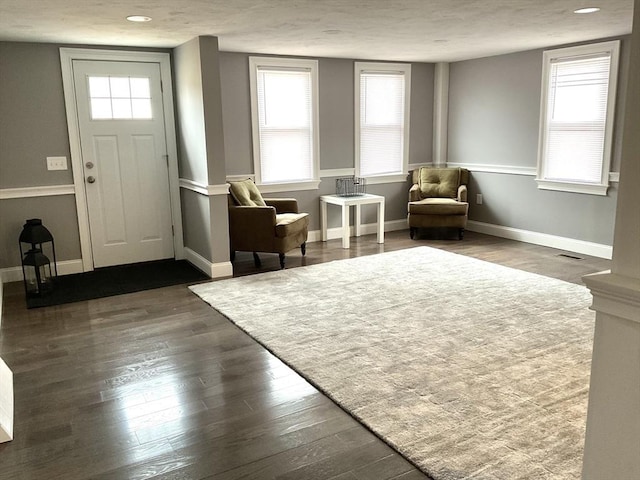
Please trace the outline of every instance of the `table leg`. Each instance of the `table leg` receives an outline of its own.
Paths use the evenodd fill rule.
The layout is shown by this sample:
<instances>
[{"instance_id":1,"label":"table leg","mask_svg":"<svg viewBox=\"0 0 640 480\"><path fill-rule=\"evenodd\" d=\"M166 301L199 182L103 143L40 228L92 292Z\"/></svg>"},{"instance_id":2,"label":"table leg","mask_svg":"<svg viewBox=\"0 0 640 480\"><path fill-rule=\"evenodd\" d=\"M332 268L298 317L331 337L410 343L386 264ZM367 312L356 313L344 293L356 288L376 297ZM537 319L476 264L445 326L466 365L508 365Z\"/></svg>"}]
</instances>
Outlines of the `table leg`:
<instances>
[{"instance_id":1,"label":"table leg","mask_svg":"<svg viewBox=\"0 0 640 480\"><path fill-rule=\"evenodd\" d=\"M384 221L385 209L384 200L378 204L378 226L377 239L377 243L384 243Z\"/></svg>"},{"instance_id":2,"label":"table leg","mask_svg":"<svg viewBox=\"0 0 640 480\"><path fill-rule=\"evenodd\" d=\"M321 231L321 239L323 242L327 241L327 203L321 200L320 203L320 209L321 217L320 215Z\"/></svg>"},{"instance_id":3,"label":"table leg","mask_svg":"<svg viewBox=\"0 0 640 480\"><path fill-rule=\"evenodd\" d=\"M349 248L350 244L350 238L349 240L350 235L349 214L349 205L342 205L342 248Z\"/></svg>"},{"instance_id":4,"label":"table leg","mask_svg":"<svg viewBox=\"0 0 640 480\"><path fill-rule=\"evenodd\" d=\"M355 217L354 221L355 229L355 236L357 237L361 236L361 206L362 205L359 204L355 205Z\"/></svg>"}]
</instances>

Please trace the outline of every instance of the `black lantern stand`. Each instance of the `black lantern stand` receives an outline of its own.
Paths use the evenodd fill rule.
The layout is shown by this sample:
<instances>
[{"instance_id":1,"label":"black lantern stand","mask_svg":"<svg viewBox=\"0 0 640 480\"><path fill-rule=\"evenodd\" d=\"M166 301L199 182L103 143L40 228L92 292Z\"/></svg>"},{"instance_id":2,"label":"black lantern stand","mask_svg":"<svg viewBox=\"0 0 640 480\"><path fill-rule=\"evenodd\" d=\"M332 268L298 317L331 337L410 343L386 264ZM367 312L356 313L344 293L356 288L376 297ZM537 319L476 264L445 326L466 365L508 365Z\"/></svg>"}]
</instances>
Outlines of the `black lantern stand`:
<instances>
[{"instance_id":1,"label":"black lantern stand","mask_svg":"<svg viewBox=\"0 0 640 480\"><path fill-rule=\"evenodd\" d=\"M19 242L25 290L27 297L39 297L45 295L53 290L57 273L54 238L47 228L42 225L41 219L28 219L25 224L19 238ZM49 258L46 253L51 255L53 259L53 270Z\"/></svg>"}]
</instances>

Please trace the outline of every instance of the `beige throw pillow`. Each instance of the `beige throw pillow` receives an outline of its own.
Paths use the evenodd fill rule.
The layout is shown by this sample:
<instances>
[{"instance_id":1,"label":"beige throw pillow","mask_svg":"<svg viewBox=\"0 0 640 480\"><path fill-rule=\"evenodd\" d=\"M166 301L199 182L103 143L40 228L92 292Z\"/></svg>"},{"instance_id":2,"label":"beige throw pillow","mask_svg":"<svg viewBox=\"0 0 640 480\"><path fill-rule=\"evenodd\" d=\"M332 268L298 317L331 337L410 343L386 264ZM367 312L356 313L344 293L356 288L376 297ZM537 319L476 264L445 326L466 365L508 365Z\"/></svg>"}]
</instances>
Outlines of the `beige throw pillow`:
<instances>
[{"instance_id":1,"label":"beige throw pillow","mask_svg":"<svg viewBox=\"0 0 640 480\"><path fill-rule=\"evenodd\" d=\"M236 203L240 206L266 206L266 205L255 183L250 179L236 182L229 182L230 186L230 193Z\"/></svg>"},{"instance_id":2,"label":"beige throw pillow","mask_svg":"<svg viewBox=\"0 0 640 480\"><path fill-rule=\"evenodd\" d=\"M419 187L423 198L435 197L442 198L457 198L460 181L460 168L429 168L421 167L419 173Z\"/></svg>"}]
</instances>

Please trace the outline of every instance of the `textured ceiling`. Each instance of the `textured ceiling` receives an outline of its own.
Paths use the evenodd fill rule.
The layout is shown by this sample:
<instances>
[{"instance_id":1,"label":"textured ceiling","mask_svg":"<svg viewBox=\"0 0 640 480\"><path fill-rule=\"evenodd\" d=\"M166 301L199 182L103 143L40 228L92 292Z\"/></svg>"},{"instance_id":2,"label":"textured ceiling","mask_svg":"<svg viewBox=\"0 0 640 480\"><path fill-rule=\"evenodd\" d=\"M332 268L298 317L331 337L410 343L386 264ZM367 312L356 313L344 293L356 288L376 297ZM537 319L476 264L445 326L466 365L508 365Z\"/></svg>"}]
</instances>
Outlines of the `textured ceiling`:
<instances>
[{"instance_id":1,"label":"textured ceiling","mask_svg":"<svg viewBox=\"0 0 640 480\"><path fill-rule=\"evenodd\" d=\"M432 62L461 60L627 34L631 32L633 0L289 0L0 0L0 40L38 42L156 47L174 47L200 35L218 36L221 50L326 57ZM152 16L153 22L141 24L126 22L125 17L133 14ZM595 5L602 7L600 12L588 15L575 15L573 9Z\"/></svg>"}]
</instances>

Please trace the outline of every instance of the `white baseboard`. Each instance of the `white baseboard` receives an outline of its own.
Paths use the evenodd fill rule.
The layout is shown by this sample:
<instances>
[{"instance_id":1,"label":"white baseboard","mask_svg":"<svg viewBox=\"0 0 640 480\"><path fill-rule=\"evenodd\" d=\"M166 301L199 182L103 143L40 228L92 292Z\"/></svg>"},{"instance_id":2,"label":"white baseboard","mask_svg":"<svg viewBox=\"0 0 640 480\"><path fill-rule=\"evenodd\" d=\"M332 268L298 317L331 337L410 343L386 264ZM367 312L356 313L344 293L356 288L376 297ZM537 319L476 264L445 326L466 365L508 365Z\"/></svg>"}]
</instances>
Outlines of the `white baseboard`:
<instances>
[{"instance_id":1,"label":"white baseboard","mask_svg":"<svg viewBox=\"0 0 640 480\"><path fill-rule=\"evenodd\" d=\"M480 222L469 220L467 226L467 230L490 235L563 250L606 259L611 259L613 248L612 246L563 237L556 236L547 234Z\"/></svg>"},{"instance_id":2,"label":"white baseboard","mask_svg":"<svg viewBox=\"0 0 640 480\"><path fill-rule=\"evenodd\" d=\"M192 250L184 247L184 258L196 267L212 278L232 277L233 272L231 262L225 262L214 264L209 261ZM58 275L65 275L84 272L81 259L57 262ZM0 277L3 283L15 282L24 280L21 266L0 269Z\"/></svg>"},{"instance_id":3,"label":"white baseboard","mask_svg":"<svg viewBox=\"0 0 640 480\"><path fill-rule=\"evenodd\" d=\"M233 276L233 268L231 262L227 262L213 263L208 260L196 252L186 247L184 249L184 256L187 261L206 274L211 278L224 278Z\"/></svg>"},{"instance_id":4,"label":"white baseboard","mask_svg":"<svg viewBox=\"0 0 640 480\"><path fill-rule=\"evenodd\" d=\"M386 232L408 229L407 219L400 219L402 220L385 221L384 230ZM376 234L377 232L377 223L361 224L361 235ZM327 236L329 240L342 238L342 227L334 227L327 230ZM320 230L313 230L308 233L307 243L319 242L322 239ZM350 227L350 236L355 236L355 228L352 224Z\"/></svg>"},{"instance_id":5,"label":"white baseboard","mask_svg":"<svg viewBox=\"0 0 640 480\"><path fill-rule=\"evenodd\" d=\"M60 261L56 263L58 275L66 275L84 272L81 258L76 260ZM6 283L18 281L22 281L23 277L22 266L18 266L16 267L11 267L0 269L0 276L2 283Z\"/></svg>"}]
</instances>

